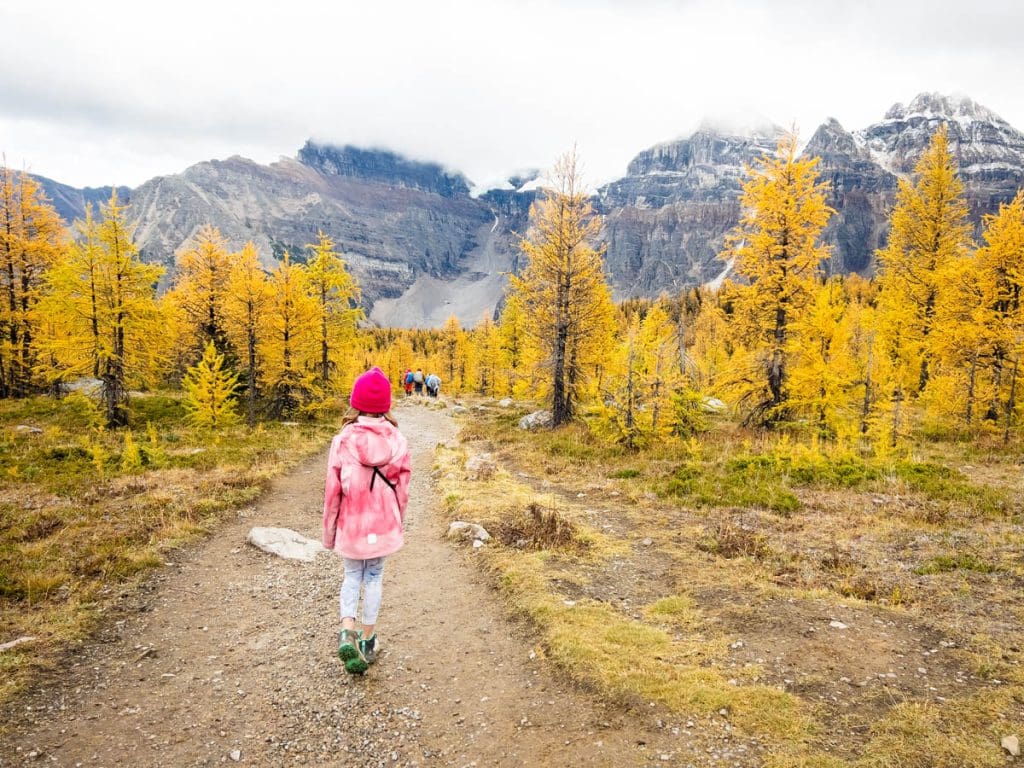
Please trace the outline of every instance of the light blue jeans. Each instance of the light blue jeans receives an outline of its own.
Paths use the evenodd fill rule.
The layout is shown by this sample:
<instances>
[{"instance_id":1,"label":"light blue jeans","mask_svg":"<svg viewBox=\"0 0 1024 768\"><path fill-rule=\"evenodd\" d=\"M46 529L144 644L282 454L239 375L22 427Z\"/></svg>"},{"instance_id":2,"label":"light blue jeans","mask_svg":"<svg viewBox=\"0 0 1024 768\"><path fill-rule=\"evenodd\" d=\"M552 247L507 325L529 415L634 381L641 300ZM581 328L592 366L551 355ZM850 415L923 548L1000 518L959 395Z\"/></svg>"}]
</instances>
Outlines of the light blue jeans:
<instances>
[{"instance_id":1,"label":"light blue jeans","mask_svg":"<svg viewBox=\"0 0 1024 768\"><path fill-rule=\"evenodd\" d=\"M382 598L382 576L385 557L362 560L344 558L344 578L340 592L340 611L342 619L356 617L360 591L363 587L363 604L362 623L367 626L376 624Z\"/></svg>"}]
</instances>

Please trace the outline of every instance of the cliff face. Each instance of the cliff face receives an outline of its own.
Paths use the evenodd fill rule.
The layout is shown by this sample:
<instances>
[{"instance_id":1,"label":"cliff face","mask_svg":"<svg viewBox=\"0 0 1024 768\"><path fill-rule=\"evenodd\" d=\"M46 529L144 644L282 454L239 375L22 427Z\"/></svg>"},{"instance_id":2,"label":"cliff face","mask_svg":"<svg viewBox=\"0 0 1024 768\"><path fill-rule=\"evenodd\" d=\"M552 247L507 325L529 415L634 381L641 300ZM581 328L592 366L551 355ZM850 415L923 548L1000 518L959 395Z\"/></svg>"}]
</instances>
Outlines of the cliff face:
<instances>
[{"instance_id":1,"label":"cliff face","mask_svg":"<svg viewBox=\"0 0 1024 768\"><path fill-rule=\"evenodd\" d=\"M832 118L816 130L803 154L820 157L820 177L830 183L829 205L837 211L824 234L833 254L826 267L831 273L872 272L875 250L884 246L888 232L888 216L894 202L899 178L909 176L936 129L946 124L964 183L972 219L979 228L983 215L997 211L1000 203L1008 202L1024 184L1024 135L990 110L966 98L922 93L907 105L895 104L880 122L850 133ZM609 270L620 295L652 295L688 284L711 281L725 266L716 258L727 232L739 222L743 165L774 149L780 130L768 127L742 136L705 126L686 139L659 145L639 154L630 164L626 176L599 190L598 199L605 218Z\"/></svg>"},{"instance_id":2,"label":"cliff face","mask_svg":"<svg viewBox=\"0 0 1024 768\"><path fill-rule=\"evenodd\" d=\"M712 280L724 268L717 256L730 229L737 223L740 213L739 198L744 177L744 167L767 152L774 151L782 129L769 125L747 136L723 132L706 124L689 138L657 145L641 153L629 165L627 175L597 191L597 207L605 217L604 232L608 244L607 263L619 296L650 295Z\"/></svg>"},{"instance_id":3,"label":"cliff face","mask_svg":"<svg viewBox=\"0 0 1024 768\"><path fill-rule=\"evenodd\" d=\"M144 258L172 267L176 257L205 223L217 227L234 249L252 239L269 267L286 252L302 261L320 229L333 238L361 284L368 304L383 297L400 295L421 273L443 279L458 275L462 258L475 247L479 228L492 218L486 208L462 193L451 198L434 190L450 192L458 180L434 175L432 167L417 177L414 164L406 162L402 179L410 183L386 182L374 177L389 160L375 166L362 152L358 169L353 165L351 152L334 155L326 148L319 148L317 167L293 159L264 166L239 157L197 164L181 174L153 179L133 192L130 215L141 223L136 233Z\"/></svg>"},{"instance_id":4,"label":"cliff face","mask_svg":"<svg viewBox=\"0 0 1024 768\"><path fill-rule=\"evenodd\" d=\"M868 272L872 267L875 250L884 245L888 232L888 214L895 200L897 177L877 164L863 145L834 119L830 119L816 131L804 151L805 155L821 157L818 167L821 179L831 185L827 203L836 211L825 232L825 239L834 247L827 268L830 273Z\"/></svg>"}]
</instances>

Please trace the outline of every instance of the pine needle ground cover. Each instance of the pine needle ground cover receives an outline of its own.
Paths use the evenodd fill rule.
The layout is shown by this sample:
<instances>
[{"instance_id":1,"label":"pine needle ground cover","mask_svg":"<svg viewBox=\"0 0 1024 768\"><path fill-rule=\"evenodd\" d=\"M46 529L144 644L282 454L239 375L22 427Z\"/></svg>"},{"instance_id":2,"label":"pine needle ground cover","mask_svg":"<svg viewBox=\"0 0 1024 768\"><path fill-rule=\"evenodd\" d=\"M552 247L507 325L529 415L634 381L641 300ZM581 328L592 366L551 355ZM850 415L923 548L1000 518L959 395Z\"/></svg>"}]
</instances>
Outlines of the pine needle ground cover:
<instances>
[{"instance_id":1,"label":"pine needle ground cover","mask_svg":"<svg viewBox=\"0 0 1024 768\"><path fill-rule=\"evenodd\" d=\"M0 637L6 640L29 635L37 640L0 655L0 700L7 698L37 671L87 637L99 618L113 607L147 571L162 564L173 549L211 530L223 516L249 505L266 487L272 477L322 446L332 431L331 425L267 423L251 430L240 426L214 435L191 429L179 395L148 394L131 398L131 429L100 429L103 419L92 402L77 394L60 401L44 398L0 402L0 439Z\"/></svg>"},{"instance_id":2,"label":"pine needle ground cover","mask_svg":"<svg viewBox=\"0 0 1024 768\"><path fill-rule=\"evenodd\" d=\"M581 423L557 431L525 432L515 426L520 413L493 407L473 414L463 427L464 450L441 452L439 465L449 518L480 522L497 537L473 555L490 571L513 612L529 621L539 651L582 684L645 715L661 710L678 721L712 724L726 720L732 753L770 766L869 767L995 766L1006 764L999 738L1024 730L1024 614L1019 597L1024 573L1020 453L997 445L918 442L898 456L869 457L823 444L718 426L700 440L664 443L636 453L604 442ZM529 533L535 507L563 519L575 544L562 535L546 546L543 537ZM470 480L462 467L469 454L487 451L500 467L490 479Z\"/></svg>"}]
</instances>

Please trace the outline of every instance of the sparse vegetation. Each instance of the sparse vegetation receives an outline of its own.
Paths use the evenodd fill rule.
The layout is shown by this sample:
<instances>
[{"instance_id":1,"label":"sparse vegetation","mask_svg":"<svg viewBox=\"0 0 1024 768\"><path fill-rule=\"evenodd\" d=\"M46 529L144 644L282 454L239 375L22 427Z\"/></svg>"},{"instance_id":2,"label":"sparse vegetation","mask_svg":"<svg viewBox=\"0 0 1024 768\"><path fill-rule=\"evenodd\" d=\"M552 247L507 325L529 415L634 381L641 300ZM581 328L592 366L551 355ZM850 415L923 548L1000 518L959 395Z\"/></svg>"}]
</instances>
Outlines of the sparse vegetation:
<instances>
[{"instance_id":1,"label":"sparse vegetation","mask_svg":"<svg viewBox=\"0 0 1024 768\"><path fill-rule=\"evenodd\" d=\"M165 561L168 551L209 531L225 513L246 506L261 494L271 477L322 444L331 431L324 425L285 426L271 423L252 429L233 429L214 441L192 431L178 396L156 394L133 397L130 406L131 422L147 428L109 431L102 427L103 415L91 400L76 394L61 400L37 398L1 402L3 428L0 439L0 637L8 639L25 635L39 638L30 648L1 656L5 672L0 688L0 698L5 698L24 683L32 669L48 664L67 644L85 638L106 605L142 574Z\"/></svg>"},{"instance_id":2,"label":"sparse vegetation","mask_svg":"<svg viewBox=\"0 0 1024 768\"><path fill-rule=\"evenodd\" d=\"M1016 582L1024 573L1013 556L1022 509L1014 453L970 444L923 442L911 453L888 456L860 453L810 438L753 433L720 424L698 441L666 440L632 452L602 440L583 422L550 433L518 430L513 416L497 412L468 421L463 436L499 456L506 469L487 482L467 482L453 469L463 458L444 451L440 466L449 515L510 531L550 509L593 545L576 549L555 538L501 536L481 554L512 609L537 627L538 649L579 681L627 704L650 700L689 716L725 711L730 722L770 744L768 766L782 767L985 766L1002 764L995 730L1024 722L1024 678L1020 674L1022 630L1015 619ZM829 645L827 665L813 650L830 633L857 632L853 646ZM911 745L933 744L929 758ZM941 663L932 660L933 648L944 649Z\"/></svg>"}]
</instances>

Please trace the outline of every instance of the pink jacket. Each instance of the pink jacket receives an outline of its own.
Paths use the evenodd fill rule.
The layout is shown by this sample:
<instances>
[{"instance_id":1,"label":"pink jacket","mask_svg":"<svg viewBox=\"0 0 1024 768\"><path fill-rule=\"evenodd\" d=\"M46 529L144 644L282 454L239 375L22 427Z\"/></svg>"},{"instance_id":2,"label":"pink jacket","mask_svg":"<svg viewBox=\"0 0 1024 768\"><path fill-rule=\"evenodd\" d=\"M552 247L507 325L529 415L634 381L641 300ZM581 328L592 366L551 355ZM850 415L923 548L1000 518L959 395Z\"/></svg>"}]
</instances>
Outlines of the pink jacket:
<instances>
[{"instance_id":1,"label":"pink jacket","mask_svg":"<svg viewBox=\"0 0 1024 768\"><path fill-rule=\"evenodd\" d=\"M382 418L360 416L356 422L346 426L333 439L328 459L322 531L322 544L345 558L369 559L393 554L403 546L403 528L411 471L411 462L406 439L397 428Z\"/></svg>"}]
</instances>

